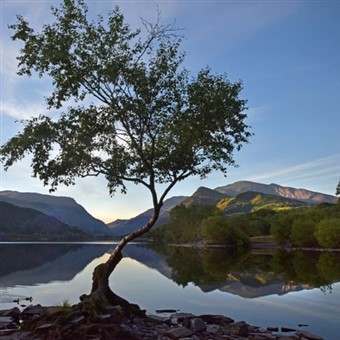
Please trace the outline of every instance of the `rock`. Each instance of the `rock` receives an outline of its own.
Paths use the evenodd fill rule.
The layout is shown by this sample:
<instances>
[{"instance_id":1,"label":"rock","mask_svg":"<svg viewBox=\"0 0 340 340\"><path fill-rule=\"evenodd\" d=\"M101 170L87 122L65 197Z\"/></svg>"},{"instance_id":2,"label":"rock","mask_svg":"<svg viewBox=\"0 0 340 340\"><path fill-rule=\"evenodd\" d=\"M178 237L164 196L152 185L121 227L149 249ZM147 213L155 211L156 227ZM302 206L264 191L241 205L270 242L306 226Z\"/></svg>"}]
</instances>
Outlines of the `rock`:
<instances>
[{"instance_id":1,"label":"rock","mask_svg":"<svg viewBox=\"0 0 340 340\"><path fill-rule=\"evenodd\" d=\"M42 314L45 310L40 304L36 305L30 305L22 311L22 315L38 315Z\"/></svg>"},{"instance_id":2,"label":"rock","mask_svg":"<svg viewBox=\"0 0 340 340\"><path fill-rule=\"evenodd\" d=\"M146 321L154 323L170 323L170 318L168 317L162 317L155 315L147 315L146 317Z\"/></svg>"},{"instance_id":3,"label":"rock","mask_svg":"<svg viewBox=\"0 0 340 340\"><path fill-rule=\"evenodd\" d=\"M13 328L13 322L12 317L0 316L0 329Z\"/></svg>"},{"instance_id":4,"label":"rock","mask_svg":"<svg viewBox=\"0 0 340 340\"><path fill-rule=\"evenodd\" d=\"M285 327L281 327L281 332L296 332L296 329Z\"/></svg>"},{"instance_id":5,"label":"rock","mask_svg":"<svg viewBox=\"0 0 340 340\"><path fill-rule=\"evenodd\" d=\"M239 321L241 322L236 322L229 325L230 335L247 336L248 334L248 325L243 321Z\"/></svg>"},{"instance_id":6,"label":"rock","mask_svg":"<svg viewBox=\"0 0 340 340\"><path fill-rule=\"evenodd\" d=\"M192 318L190 321L190 329L194 332L200 332L205 330L206 328L205 322L200 318Z\"/></svg>"},{"instance_id":7,"label":"rock","mask_svg":"<svg viewBox=\"0 0 340 340\"><path fill-rule=\"evenodd\" d=\"M218 334L219 330L220 332L220 327L219 325L211 324L207 324L206 327L206 331L211 334L215 335Z\"/></svg>"},{"instance_id":8,"label":"rock","mask_svg":"<svg viewBox=\"0 0 340 340\"><path fill-rule=\"evenodd\" d=\"M85 322L86 318L85 316L80 316L76 318L71 321L72 324L80 324L84 322ZM112 316L110 315L109 315L110 317Z\"/></svg>"},{"instance_id":9,"label":"rock","mask_svg":"<svg viewBox=\"0 0 340 340\"><path fill-rule=\"evenodd\" d=\"M301 337L311 340L323 340L323 338L319 336L306 331L297 331L295 334L300 337Z\"/></svg>"},{"instance_id":10,"label":"rock","mask_svg":"<svg viewBox=\"0 0 340 340\"><path fill-rule=\"evenodd\" d=\"M44 331L50 329L56 325L52 323L47 323L45 324L44 324L35 328L36 331Z\"/></svg>"},{"instance_id":11,"label":"rock","mask_svg":"<svg viewBox=\"0 0 340 340\"><path fill-rule=\"evenodd\" d=\"M279 330L279 328L277 327L267 327L267 330L273 332L278 332Z\"/></svg>"},{"instance_id":12,"label":"rock","mask_svg":"<svg viewBox=\"0 0 340 340\"><path fill-rule=\"evenodd\" d=\"M0 323L4 329L0 329L0 340L25 340L30 339L34 340L53 339L83 339L94 340L113 339L136 340L224 340L228 339L239 340L321 340L321 337L308 332L298 331L293 334L286 335L282 334L273 334L272 331L277 331L277 327L269 327L265 329L249 325L243 321L235 322L230 318L219 315L206 315L196 316L190 313L176 313L167 318L156 315L142 315L138 313L134 314L116 306L110 306L94 316L81 305L73 305L70 309L64 310L37 305L27 307L22 314L16 309L0 311ZM23 323L13 322L15 317Z\"/></svg>"},{"instance_id":13,"label":"rock","mask_svg":"<svg viewBox=\"0 0 340 340\"><path fill-rule=\"evenodd\" d=\"M160 309L156 310L156 313L160 314L163 313L175 313L178 311L175 309Z\"/></svg>"},{"instance_id":14,"label":"rock","mask_svg":"<svg viewBox=\"0 0 340 340\"><path fill-rule=\"evenodd\" d=\"M21 312L19 308L18 307L14 307L14 308L7 310L0 311L0 316L17 317L19 317L21 314Z\"/></svg>"},{"instance_id":15,"label":"rock","mask_svg":"<svg viewBox=\"0 0 340 340\"><path fill-rule=\"evenodd\" d=\"M215 324L219 325L224 324L229 324L234 322L234 320L228 317L221 315L212 315L209 314L205 315L201 315L199 316L205 323L210 324Z\"/></svg>"},{"instance_id":16,"label":"rock","mask_svg":"<svg viewBox=\"0 0 340 340\"><path fill-rule=\"evenodd\" d=\"M164 335L172 339L179 339L185 337L187 337L193 335L193 332L189 329L185 327L181 326L177 327L171 328L164 333Z\"/></svg>"}]
</instances>

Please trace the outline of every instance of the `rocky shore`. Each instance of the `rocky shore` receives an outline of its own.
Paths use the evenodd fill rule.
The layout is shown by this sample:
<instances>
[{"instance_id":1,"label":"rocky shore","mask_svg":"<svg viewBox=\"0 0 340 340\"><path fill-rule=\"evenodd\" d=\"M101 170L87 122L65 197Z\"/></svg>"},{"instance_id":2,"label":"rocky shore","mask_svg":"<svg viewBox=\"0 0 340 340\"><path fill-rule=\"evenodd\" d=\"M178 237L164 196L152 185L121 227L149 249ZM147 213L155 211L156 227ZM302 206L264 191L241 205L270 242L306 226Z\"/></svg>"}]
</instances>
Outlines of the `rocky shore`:
<instances>
[{"instance_id":1,"label":"rocky shore","mask_svg":"<svg viewBox=\"0 0 340 340\"><path fill-rule=\"evenodd\" d=\"M39 305L30 305L22 311L17 307L7 310L0 311L0 339L5 340L23 340L27 339L40 340L46 339L51 340L55 339L70 340L78 339L101 340L119 339L126 340L169 340L173 339L190 340L197 340L202 339L207 340L244 339L263 340L267 339L288 340L320 340L324 338L305 331L272 326L265 329L250 325L243 321L236 321L228 317L220 315L195 315L188 313L181 313L171 310L160 310L159 315L135 314L124 310L119 306L108 306L100 312L91 313L77 305L70 307L43 307Z\"/></svg>"}]
</instances>

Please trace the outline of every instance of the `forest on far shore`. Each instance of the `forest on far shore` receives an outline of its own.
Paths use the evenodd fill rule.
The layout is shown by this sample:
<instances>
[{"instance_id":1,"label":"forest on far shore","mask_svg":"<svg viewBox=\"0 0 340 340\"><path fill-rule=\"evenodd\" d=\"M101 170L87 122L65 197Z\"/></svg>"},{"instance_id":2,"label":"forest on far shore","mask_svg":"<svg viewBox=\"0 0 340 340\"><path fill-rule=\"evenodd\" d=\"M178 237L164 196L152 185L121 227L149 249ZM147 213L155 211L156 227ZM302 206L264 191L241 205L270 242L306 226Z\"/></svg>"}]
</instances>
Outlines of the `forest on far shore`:
<instances>
[{"instance_id":1,"label":"forest on far shore","mask_svg":"<svg viewBox=\"0 0 340 340\"><path fill-rule=\"evenodd\" d=\"M249 247L251 243L251 238L261 236L272 236L273 241L282 246L328 248L340 248L340 204L323 204L317 206L296 208L283 211L277 211L266 209L262 209L253 213L224 216L221 210L213 206L202 206L198 205L190 207L179 205L171 210L169 223L151 231L148 235L154 242L167 244L172 243L178 244L204 242L211 244L226 245L240 249Z\"/></svg>"}]
</instances>

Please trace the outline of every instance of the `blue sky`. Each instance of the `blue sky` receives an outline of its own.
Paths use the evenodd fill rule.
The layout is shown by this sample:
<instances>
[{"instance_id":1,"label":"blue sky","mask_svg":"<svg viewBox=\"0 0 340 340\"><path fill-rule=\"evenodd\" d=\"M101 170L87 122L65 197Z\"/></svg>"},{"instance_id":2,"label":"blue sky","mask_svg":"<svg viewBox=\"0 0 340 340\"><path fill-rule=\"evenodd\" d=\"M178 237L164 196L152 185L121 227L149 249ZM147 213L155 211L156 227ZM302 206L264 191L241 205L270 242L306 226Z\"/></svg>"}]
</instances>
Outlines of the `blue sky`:
<instances>
[{"instance_id":1,"label":"blue sky","mask_svg":"<svg viewBox=\"0 0 340 340\"><path fill-rule=\"evenodd\" d=\"M140 17L154 22L159 7L164 23L172 23L176 19L176 26L184 29L185 38L182 47L187 53L185 65L194 75L199 69L209 65L215 73L227 73L232 81L242 80L245 85L241 96L248 100L248 123L255 135L235 157L239 167L230 169L228 178L215 172L202 182L197 178L190 178L173 189L169 196L190 195L200 186L213 188L242 180L247 180L303 188L334 195L340 175L340 1L255 1L112 1L88 0L91 15L104 14L118 4L128 23L135 28L140 26ZM1 145L21 129L21 125L14 121L46 113L44 97L50 92L50 82L46 79L20 77L16 75L16 57L21 43L11 41L7 25L15 22L15 14L22 14L38 30L44 22L51 20L50 9L51 4L57 5L60 1L28 0L24 1L1 0L1 62L0 75ZM72 197L93 215L107 222L120 218L132 217L152 206L149 195L142 187L128 186L128 195L109 197L104 178L78 180L74 187L60 187L55 195ZM6 174L1 170L1 190L12 190L48 193L48 188L43 187L42 183L31 177L29 158L13 166Z\"/></svg>"}]
</instances>

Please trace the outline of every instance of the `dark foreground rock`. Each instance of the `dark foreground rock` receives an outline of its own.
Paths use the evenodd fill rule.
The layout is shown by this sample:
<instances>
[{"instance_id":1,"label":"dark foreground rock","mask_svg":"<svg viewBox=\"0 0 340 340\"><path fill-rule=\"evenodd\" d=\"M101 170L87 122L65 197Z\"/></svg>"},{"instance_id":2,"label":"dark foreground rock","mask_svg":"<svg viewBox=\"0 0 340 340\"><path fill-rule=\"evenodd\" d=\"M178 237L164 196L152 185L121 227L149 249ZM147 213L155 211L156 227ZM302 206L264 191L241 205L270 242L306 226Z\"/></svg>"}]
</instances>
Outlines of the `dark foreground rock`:
<instances>
[{"instance_id":1,"label":"dark foreground rock","mask_svg":"<svg viewBox=\"0 0 340 340\"><path fill-rule=\"evenodd\" d=\"M232 319L221 315L202 315L198 316L188 313L174 313L168 316L150 315L137 315L122 309L120 306L109 306L99 311L92 311L79 304L71 307L43 307L39 305L30 306L21 312L17 307L9 310L0 311L0 339L5 340L21 340L30 339L41 340L45 339L52 340L56 339L69 340L79 339L100 340L120 339L125 340L165 340L178 339L185 340L214 339L218 340L233 339L243 339L264 340L268 339L287 340L322 340L322 337L307 332L290 329L288 335L285 328L271 327L264 329L249 325L243 321L236 322Z\"/></svg>"}]
</instances>

